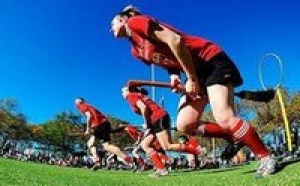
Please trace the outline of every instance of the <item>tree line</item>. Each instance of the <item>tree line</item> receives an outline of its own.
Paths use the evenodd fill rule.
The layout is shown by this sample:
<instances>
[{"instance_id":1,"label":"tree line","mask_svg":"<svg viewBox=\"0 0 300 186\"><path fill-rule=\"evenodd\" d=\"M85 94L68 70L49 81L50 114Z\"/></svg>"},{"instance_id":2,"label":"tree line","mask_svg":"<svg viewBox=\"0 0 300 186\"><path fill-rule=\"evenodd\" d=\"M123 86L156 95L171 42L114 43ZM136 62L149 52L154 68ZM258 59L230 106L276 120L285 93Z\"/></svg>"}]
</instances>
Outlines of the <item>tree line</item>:
<instances>
[{"instance_id":1,"label":"tree line","mask_svg":"<svg viewBox=\"0 0 300 186\"><path fill-rule=\"evenodd\" d=\"M38 124L29 124L25 114L20 112L18 108L19 106L16 99L8 98L2 98L0 101L0 150L7 139L31 142L34 141L45 145L49 147L54 147L64 152L68 152L72 151L72 146L76 143L84 145L86 141L84 134L84 120L81 115L68 111L63 111L56 114L51 120ZM271 131L279 127L283 127L283 120L279 102L276 96L275 98L268 103L255 102L246 100L237 100L236 105L236 111L241 117L250 121L252 125L256 127L259 133L262 135ZM291 92L286 89L283 89L283 97L286 108L289 123L298 122L300 121L300 92ZM122 132L112 134L112 141L122 147L131 146L132 142L129 136ZM116 128L127 122L113 116L108 116L113 128ZM203 138L199 137L200 143L210 150L212 147L211 139ZM201 119L202 120L213 120L213 115L208 109ZM222 140L216 140L216 146L221 145L225 142ZM175 131L175 138L182 134Z\"/></svg>"}]
</instances>

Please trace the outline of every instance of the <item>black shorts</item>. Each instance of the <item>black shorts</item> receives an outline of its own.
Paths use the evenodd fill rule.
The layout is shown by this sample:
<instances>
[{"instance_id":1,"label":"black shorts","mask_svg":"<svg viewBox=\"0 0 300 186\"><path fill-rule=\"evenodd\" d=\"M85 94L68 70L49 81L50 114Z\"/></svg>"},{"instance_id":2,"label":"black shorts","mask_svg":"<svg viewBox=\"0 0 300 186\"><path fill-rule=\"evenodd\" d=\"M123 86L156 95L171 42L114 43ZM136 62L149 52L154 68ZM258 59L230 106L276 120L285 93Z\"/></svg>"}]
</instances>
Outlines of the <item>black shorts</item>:
<instances>
[{"instance_id":1,"label":"black shorts","mask_svg":"<svg viewBox=\"0 0 300 186\"><path fill-rule=\"evenodd\" d=\"M110 122L107 121L107 122L101 124L100 126L93 128L94 130L93 134L96 138L100 140L104 143L105 142L109 142L111 140L110 136L111 130L111 126Z\"/></svg>"},{"instance_id":2,"label":"black shorts","mask_svg":"<svg viewBox=\"0 0 300 186\"><path fill-rule=\"evenodd\" d=\"M220 52L222 53L218 54L207 62L205 62L201 63L197 69L197 74L200 82L199 82L202 87L207 87L211 85L218 84L225 85L229 83L230 83L235 87L237 87L243 84L243 80L241 76L239 71L236 66L232 61L227 55L225 52Z\"/></svg>"},{"instance_id":3,"label":"black shorts","mask_svg":"<svg viewBox=\"0 0 300 186\"><path fill-rule=\"evenodd\" d=\"M151 133L155 134L160 132L164 130L168 130L170 127L170 118L169 114L167 114L161 118L150 126Z\"/></svg>"}]
</instances>

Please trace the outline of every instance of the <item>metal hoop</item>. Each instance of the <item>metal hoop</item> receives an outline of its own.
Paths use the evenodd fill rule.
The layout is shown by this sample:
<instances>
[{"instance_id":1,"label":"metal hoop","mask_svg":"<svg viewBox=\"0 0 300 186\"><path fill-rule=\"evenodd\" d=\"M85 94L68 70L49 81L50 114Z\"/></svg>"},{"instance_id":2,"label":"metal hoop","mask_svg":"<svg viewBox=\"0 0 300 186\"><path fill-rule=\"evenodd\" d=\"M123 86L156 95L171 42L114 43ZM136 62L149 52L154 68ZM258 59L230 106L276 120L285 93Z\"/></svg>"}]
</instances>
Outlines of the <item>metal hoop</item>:
<instances>
[{"instance_id":1,"label":"metal hoop","mask_svg":"<svg viewBox=\"0 0 300 186\"><path fill-rule=\"evenodd\" d=\"M283 77L283 65L282 61L277 54L273 53L268 53L264 55L260 61L258 69L260 83L263 89L267 90L268 89L265 85L264 81L263 80L262 74L263 72L262 67L263 63L267 60L265 59L269 57L274 57L276 60L279 66L280 70L280 76L278 82L275 87L272 88L275 89L276 89L280 87L282 83Z\"/></svg>"}]
</instances>

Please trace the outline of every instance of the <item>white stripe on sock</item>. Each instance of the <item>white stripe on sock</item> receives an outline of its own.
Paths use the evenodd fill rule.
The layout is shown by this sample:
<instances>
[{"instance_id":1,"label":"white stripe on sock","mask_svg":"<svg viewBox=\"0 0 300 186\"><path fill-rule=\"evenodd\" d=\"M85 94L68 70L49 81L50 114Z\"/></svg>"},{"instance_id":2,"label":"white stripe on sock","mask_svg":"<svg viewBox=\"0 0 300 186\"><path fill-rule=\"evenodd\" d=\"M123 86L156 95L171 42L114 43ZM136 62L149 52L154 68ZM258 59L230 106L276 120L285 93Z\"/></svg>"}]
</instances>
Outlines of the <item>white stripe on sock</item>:
<instances>
[{"instance_id":1,"label":"white stripe on sock","mask_svg":"<svg viewBox=\"0 0 300 186\"><path fill-rule=\"evenodd\" d=\"M249 129L250 127L248 126L250 125L244 122L243 123L242 125L239 129L239 130L234 133L235 138L240 139L245 136L245 135Z\"/></svg>"}]
</instances>

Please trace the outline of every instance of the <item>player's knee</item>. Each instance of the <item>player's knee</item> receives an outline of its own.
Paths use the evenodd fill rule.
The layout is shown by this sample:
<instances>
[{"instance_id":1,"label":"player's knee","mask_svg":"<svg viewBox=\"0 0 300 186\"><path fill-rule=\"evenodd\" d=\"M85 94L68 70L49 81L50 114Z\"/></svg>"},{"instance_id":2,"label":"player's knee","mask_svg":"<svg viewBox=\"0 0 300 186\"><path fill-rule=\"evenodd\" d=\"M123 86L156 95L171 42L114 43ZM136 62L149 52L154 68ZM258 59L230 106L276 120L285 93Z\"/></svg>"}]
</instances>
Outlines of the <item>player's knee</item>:
<instances>
[{"instance_id":1,"label":"player's knee","mask_svg":"<svg viewBox=\"0 0 300 186\"><path fill-rule=\"evenodd\" d=\"M143 143L141 143L141 148L146 151L147 148L148 150L149 146Z\"/></svg>"},{"instance_id":2,"label":"player's knee","mask_svg":"<svg viewBox=\"0 0 300 186\"><path fill-rule=\"evenodd\" d=\"M230 128L231 125L237 122L234 121L237 121L236 117L233 115L229 115L223 114L225 115L219 115L215 116L216 123L220 125L221 127L225 129Z\"/></svg>"},{"instance_id":3,"label":"player's knee","mask_svg":"<svg viewBox=\"0 0 300 186\"><path fill-rule=\"evenodd\" d=\"M185 124L179 123L177 125L177 130L181 132L185 132L187 130L187 126Z\"/></svg>"},{"instance_id":4,"label":"player's knee","mask_svg":"<svg viewBox=\"0 0 300 186\"><path fill-rule=\"evenodd\" d=\"M177 126L177 130L182 133L189 134L195 135L194 134L196 129L193 125L192 127L192 124L178 124Z\"/></svg>"},{"instance_id":5,"label":"player's knee","mask_svg":"<svg viewBox=\"0 0 300 186\"><path fill-rule=\"evenodd\" d=\"M148 154L152 149L149 145L143 144L145 145L141 144L142 149Z\"/></svg>"},{"instance_id":6,"label":"player's knee","mask_svg":"<svg viewBox=\"0 0 300 186\"><path fill-rule=\"evenodd\" d=\"M150 146L150 142L147 140L142 140L142 143L141 141L140 145L142 149L149 148Z\"/></svg>"}]
</instances>

